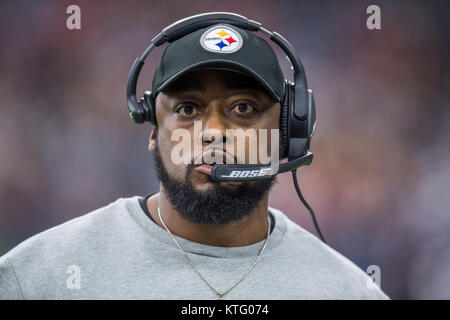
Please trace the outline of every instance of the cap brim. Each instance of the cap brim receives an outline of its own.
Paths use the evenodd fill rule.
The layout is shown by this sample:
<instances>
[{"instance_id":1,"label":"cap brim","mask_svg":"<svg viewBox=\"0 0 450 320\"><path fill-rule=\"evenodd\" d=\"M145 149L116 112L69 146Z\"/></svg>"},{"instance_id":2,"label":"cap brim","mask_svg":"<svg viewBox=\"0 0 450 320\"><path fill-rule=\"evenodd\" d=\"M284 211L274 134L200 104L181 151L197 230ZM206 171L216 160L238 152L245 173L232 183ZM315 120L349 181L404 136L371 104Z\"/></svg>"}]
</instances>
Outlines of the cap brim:
<instances>
[{"instance_id":1,"label":"cap brim","mask_svg":"<svg viewBox=\"0 0 450 320\"><path fill-rule=\"evenodd\" d=\"M263 86L267 91L267 92L275 101L280 102L281 98L259 74L253 70L245 66L233 61L222 59L215 59L201 62L190 66L178 72L171 76L158 87L154 94L155 98L157 94L166 88L172 83L179 78L185 74L191 71L199 69L221 69L239 72L244 74L253 78Z\"/></svg>"}]
</instances>

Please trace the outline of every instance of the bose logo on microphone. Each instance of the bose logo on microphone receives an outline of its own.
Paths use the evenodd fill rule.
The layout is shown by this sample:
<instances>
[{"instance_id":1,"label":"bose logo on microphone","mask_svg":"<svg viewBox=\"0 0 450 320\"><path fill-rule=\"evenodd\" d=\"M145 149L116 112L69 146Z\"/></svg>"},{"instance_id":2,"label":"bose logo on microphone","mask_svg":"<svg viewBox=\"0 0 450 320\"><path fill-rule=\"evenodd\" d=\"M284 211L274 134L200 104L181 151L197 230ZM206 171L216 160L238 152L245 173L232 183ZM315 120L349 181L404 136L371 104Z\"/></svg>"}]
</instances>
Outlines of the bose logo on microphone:
<instances>
[{"instance_id":1,"label":"bose logo on microphone","mask_svg":"<svg viewBox=\"0 0 450 320\"><path fill-rule=\"evenodd\" d=\"M228 175L221 175L222 178L240 178L251 177L264 176L271 175L272 171L270 167L267 167L269 168L265 168L256 170L234 170Z\"/></svg>"}]
</instances>

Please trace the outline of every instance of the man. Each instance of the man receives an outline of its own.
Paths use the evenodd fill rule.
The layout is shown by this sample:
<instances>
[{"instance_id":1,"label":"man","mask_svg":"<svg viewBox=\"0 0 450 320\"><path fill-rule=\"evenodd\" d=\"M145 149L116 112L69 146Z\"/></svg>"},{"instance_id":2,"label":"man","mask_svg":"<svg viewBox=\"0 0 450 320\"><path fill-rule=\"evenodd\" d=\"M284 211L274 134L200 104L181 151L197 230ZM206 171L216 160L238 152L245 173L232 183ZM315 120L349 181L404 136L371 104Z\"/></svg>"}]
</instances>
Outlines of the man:
<instances>
[{"instance_id":1,"label":"man","mask_svg":"<svg viewBox=\"0 0 450 320\"><path fill-rule=\"evenodd\" d=\"M283 76L275 54L265 40L238 27L226 26L219 36L233 33L235 38L222 43L217 53L204 42L198 41L210 28L197 30L169 44L163 54L153 80L153 93L155 97L156 124L150 136L149 149L153 153L161 192L143 197L120 198L109 205L41 233L25 241L0 258L0 298L5 299L388 299L378 287L370 283L370 278L354 264L289 219L280 211L268 206L269 192L276 178L239 182L216 182L211 177L211 163L205 158L240 160L249 164L252 145L250 139L244 141L245 157L238 157L239 146L226 144L232 137L226 135L226 129L243 130L255 129L258 140L265 130L279 129L281 91ZM231 62L233 56L222 47L231 45L233 41L239 42L240 54L253 51L252 60L245 66ZM267 144L258 146L266 151L279 147L266 138ZM181 154L176 152L181 140L190 147ZM210 148L218 139L220 133L224 148ZM187 57L187 52L199 60L194 65ZM182 139L173 139L174 132L182 132ZM201 148L196 151L194 146L199 140ZM180 163L180 157L191 160ZM196 123L201 125L201 131L196 130Z\"/></svg>"}]
</instances>

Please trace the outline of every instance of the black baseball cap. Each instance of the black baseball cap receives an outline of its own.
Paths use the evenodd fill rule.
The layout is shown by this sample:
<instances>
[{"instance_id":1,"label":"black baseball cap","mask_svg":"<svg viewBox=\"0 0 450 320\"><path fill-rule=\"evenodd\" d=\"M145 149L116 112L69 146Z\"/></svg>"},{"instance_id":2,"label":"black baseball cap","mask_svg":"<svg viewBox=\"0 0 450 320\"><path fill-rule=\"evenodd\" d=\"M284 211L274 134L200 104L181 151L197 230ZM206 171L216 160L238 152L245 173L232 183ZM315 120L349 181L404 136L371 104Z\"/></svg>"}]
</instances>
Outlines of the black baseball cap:
<instances>
[{"instance_id":1,"label":"black baseball cap","mask_svg":"<svg viewBox=\"0 0 450 320\"><path fill-rule=\"evenodd\" d=\"M194 31L168 44L163 53L154 75L152 86L152 93L154 97L175 80L190 71L203 68L226 69L243 73L257 80L268 92L275 101L280 102L284 94L284 77L277 58L272 48L266 41L247 30L224 23L221 23Z\"/></svg>"}]
</instances>

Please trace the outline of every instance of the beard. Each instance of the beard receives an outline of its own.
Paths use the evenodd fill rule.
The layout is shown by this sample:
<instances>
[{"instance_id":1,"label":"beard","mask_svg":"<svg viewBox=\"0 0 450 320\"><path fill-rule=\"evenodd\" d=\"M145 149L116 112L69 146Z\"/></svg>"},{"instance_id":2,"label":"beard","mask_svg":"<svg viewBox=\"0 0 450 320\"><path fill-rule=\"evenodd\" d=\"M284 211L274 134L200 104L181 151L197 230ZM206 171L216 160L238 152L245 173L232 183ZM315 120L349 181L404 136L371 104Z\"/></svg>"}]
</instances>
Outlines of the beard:
<instances>
[{"instance_id":1,"label":"beard","mask_svg":"<svg viewBox=\"0 0 450 320\"><path fill-rule=\"evenodd\" d=\"M234 188L229 188L221 186L218 182L213 182L211 187L204 191L197 191L194 187L189 178L195 166L193 162L187 165L184 181L180 183L169 176L168 172L164 165L159 148L158 144L155 145L154 160L158 178L164 187L165 193L168 199L180 215L192 222L199 224L226 224L240 220L245 217L249 216L266 194L272 187L275 181L275 176L265 179L242 182Z\"/></svg>"}]
</instances>

